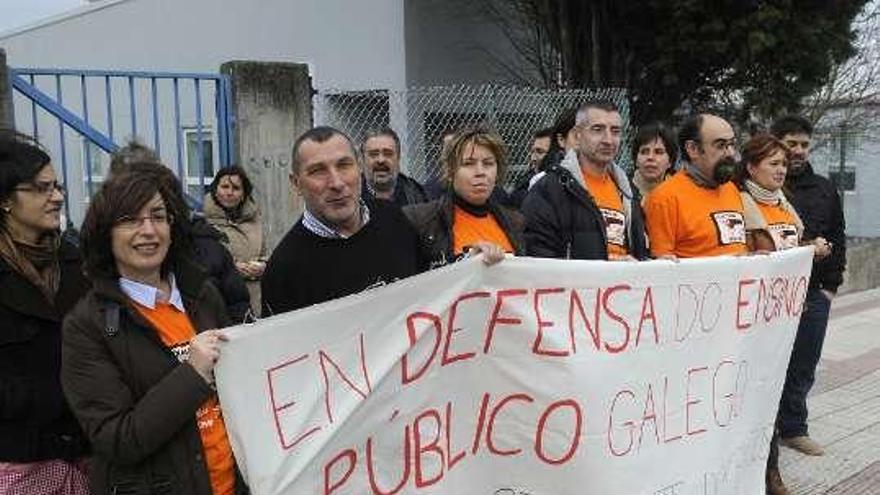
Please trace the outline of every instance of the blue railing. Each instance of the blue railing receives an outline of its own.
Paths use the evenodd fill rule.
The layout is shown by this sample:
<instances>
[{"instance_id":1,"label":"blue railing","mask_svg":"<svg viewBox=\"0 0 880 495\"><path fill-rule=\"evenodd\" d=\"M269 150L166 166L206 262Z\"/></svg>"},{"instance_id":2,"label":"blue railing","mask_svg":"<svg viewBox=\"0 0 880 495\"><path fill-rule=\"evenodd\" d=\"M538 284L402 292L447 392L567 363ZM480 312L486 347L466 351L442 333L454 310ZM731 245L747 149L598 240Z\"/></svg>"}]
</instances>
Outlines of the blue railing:
<instances>
[{"instance_id":1,"label":"blue railing","mask_svg":"<svg viewBox=\"0 0 880 495\"><path fill-rule=\"evenodd\" d=\"M79 222L85 206L106 171L101 162L108 160L104 155L114 152L128 138L136 139L153 148L162 158L164 163L176 171L192 203L199 207L204 187L218 169L233 163L232 128L234 124L230 103L231 90L228 77L220 74L95 70L17 68L11 70L10 79L16 92L16 127L23 132L29 132L49 149L56 161L60 160L61 176L71 192L66 205L67 218ZM78 161L68 148L78 135L82 140L82 152ZM205 99L212 96L214 105L205 106ZM72 188L73 183L82 181L83 189ZM46 130L57 124L57 132Z\"/></svg>"}]
</instances>

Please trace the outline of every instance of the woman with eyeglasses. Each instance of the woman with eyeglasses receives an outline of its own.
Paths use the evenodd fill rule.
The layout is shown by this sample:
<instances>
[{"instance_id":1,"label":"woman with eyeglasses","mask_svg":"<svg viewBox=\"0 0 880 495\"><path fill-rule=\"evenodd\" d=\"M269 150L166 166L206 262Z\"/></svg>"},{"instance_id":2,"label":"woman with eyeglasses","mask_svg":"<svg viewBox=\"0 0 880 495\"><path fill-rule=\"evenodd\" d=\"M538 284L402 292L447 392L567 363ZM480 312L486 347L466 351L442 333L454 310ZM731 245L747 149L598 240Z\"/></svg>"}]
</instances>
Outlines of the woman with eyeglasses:
<instances>
[{"instance_id":1,"label":"woman with eyeglasses","mask_svg":"<svg viewBox=\"0 0 880 495\"><path fill-rule=\"evenodd\" d=\"M64 398L59 377L61 362L61 321L89 286L81 271L81 260L78 249L59 235L64 195L49 157L31 138L9 131L1 131L0 136L0 493L34 493L89 494L84 458L88 452L86 439Z\"/></svg>"},{"instance_id":2,"label":"woman with eyeglasses","mask_svg":"<svg viewBox=\"0 0 880 495\"><path fill-rule=\"evenodd\" d=\"M501 205L492 195L497 181L504 174L506 165L503 141L496 134L481 128L459 131L444 149L443 166L448 193L439 199L429 202L405 207L403 211L420 235L422 246L422 256L434 267L441 266L473 253L483 253L485 262L491 264L502 260L505 253L523 255L525 251L522 235L524 224L522 215Z\"/></svg>"},{"instance_id":3,"label":"woman with eyeglasses","mask_svg":"<svg viewBox=\"0 0 880 495\"><path fill-rule=\"evenodd\" d=\"M218 329L229 323L222 298L200 267L186 257L189 224L170 182L158 171L144 166L137 171L114 174L92 200L82 227L82 244L86 270L94 286L65 320L63 334L62 384L73 409L93 445L92 493L169 493L215 495L247 492L238 476L213 383L213 368L220 356L224 333Z\"/></svg>"}]
</instances>

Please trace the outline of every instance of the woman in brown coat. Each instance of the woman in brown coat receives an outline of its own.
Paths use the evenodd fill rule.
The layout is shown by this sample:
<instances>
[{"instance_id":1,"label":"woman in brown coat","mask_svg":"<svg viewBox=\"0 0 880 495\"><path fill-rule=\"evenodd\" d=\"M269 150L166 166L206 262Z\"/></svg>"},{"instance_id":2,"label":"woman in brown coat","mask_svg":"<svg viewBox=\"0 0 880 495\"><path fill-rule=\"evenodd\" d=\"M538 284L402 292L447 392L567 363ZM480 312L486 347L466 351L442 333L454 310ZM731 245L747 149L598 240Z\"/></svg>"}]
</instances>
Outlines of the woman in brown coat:
<instances>
[{"instance_id":1,"label":"woman in brown coat","mask_svg":"<svg viewBox=\"0 0 880 495\"><path fill-rule=\"evenodd\" d=\"M253 311L258 315L261 306L260 295L260 283L267 259L260 212L253 198L253 189L252 184L244 170L237 166L222 168L215 177L204 199L203 210L207 221L226 237L222 241L232 256L237 269L246 282Z\"/></svg>"},{"instance_id":2,"label":"woman in brown coat","mask_svg":"<svg viewBox=\"0 0 880 495\"><path fill-rule=\"evenodd\" d=\"M82 242L86 270L94 286L63 323L61 381L72 408L92 443L94 454L91 473L92 493L227 495L246 491L237 474L217 395L212 387L214 366L220 355L220 346L225 337L219 329L228 323L223 299L202 270L187 259L188 223L170 177L156 169L114 175L92 200L83 225Z\"/></svg>"}]
</instances>

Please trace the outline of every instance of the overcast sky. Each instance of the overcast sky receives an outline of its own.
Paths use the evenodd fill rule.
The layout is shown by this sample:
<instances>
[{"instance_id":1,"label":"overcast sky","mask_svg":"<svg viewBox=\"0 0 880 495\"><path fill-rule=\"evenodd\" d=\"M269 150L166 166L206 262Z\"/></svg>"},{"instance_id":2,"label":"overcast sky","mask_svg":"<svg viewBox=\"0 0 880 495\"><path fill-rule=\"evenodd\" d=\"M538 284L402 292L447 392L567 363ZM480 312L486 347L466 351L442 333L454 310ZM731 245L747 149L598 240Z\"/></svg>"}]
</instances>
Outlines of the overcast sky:
<instances>
[{"instance_id":1,"label":"overcast sky","mask_svg":"<svg viewBox=\"0 0 880 495\"><path fill-rule=\"evenodd\" d=\"M0 32L24 25L74 8L83 4L86 0L0 0Z\"/></svg>"}]
</instances>

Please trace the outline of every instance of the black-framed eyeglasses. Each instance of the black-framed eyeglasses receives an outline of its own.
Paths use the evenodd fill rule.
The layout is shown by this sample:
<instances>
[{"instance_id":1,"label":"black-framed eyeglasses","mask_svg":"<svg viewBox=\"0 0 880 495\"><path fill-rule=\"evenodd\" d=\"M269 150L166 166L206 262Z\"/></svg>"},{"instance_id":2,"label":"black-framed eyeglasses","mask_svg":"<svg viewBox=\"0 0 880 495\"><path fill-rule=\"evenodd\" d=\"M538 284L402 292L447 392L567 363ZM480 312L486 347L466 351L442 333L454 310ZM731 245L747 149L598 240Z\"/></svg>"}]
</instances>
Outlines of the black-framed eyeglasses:
<instances>
[{"instance_id":1,"label":"black-framed eyeglasses","mask_svg":"<svg viewBox=\"0 0 880 495\"><path fill-rule=\"evenodd\" d=\"M67 192L64 186L56 181L45 181L43 182L35 182L31 183L27 186L23 186L15 187L13 190L23 192L31 192L46 196L50 196L55 191L59 192L62 196Z\"/></svg>"}]
</instances>

